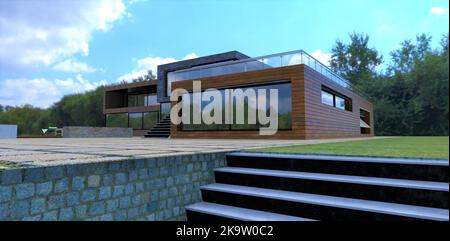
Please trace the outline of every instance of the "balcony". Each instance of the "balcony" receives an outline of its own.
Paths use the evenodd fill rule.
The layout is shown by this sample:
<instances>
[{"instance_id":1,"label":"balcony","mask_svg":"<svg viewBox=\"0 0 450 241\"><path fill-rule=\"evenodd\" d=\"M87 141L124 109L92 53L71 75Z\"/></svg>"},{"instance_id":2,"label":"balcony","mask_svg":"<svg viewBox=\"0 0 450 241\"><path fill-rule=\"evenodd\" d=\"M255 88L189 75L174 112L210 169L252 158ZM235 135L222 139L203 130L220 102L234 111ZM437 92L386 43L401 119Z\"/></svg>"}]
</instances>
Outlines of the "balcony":
<instances>
[{"instance_id":1,"label":"balcony","mask_svg":"<svg viewBox=\"0 0 450 241\"><path fill-rule=\"evenodd\" d=\"M351 88L350 83L346 80L333 72L333 71L310 55L301 49L297 51L293 51L259 57L227 62L213 64L195 67L172 72L168 73L167 80L168 78L168 90L170 94L170 87L172 82L194 79L231 74L247 72L267 69L294 65L305 64L338 84L346 88Z\"/></svg>"}]
</instances>

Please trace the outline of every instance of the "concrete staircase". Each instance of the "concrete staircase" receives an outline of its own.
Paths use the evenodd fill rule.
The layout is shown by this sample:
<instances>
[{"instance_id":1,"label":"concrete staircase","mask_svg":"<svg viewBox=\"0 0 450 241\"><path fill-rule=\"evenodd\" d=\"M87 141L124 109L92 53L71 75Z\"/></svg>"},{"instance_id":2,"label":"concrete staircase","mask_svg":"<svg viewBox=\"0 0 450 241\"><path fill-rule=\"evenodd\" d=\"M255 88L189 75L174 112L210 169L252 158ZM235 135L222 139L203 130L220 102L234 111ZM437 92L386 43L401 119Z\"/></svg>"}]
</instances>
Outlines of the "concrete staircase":
<instances>
[{"instance_id":1,"label":"concrete staircase","mask_svg":"<svg viewBox=\"0 0 450 241\"><path fill-rule=\"evenodd\" d=\"M189 221L220 220L272 221L349 220L426 220L449 221L449 162L444 160L430 160L408 159L296 155L249 153L238 152L227 154L227 167L215 169L216 183L201 187L203 201L186 207L186 214Z\"/></svg>"},{"instance_id":2,"label":"concrete staircase","mask_svg":"<svg viewBox=\"0 0 450 241\"><path fill-rule=\"evenodd\" d=\"M168 138L170 135L170 125L171 127L170 115L167 115L158 122L153 128L148 131L146 135L143 136L147 137L151 137Z\"/></svg>"}]
</instances>

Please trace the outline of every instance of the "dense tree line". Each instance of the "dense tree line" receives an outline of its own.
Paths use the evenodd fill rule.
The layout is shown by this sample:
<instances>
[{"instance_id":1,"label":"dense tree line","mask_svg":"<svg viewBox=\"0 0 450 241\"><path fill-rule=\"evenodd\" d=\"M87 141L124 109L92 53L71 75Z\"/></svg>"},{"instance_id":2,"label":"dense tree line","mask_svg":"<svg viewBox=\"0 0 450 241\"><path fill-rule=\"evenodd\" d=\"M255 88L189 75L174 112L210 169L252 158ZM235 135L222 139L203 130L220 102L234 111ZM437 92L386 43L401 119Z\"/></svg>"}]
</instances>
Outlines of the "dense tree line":
<instances>
[{"instance_id":1,"label":"dense tree line","mask_svg":"<svg viewBox=\"0 0 450 241\"><path fill-rule=\"evenodd\" d=\"M37 108L30 105L26 105L17 107L0 107L0 123L5 124L17 124L18 126L19 135L41 135L41 128L46 128L50 126L55 126L60 127L69 125L76 126L104 126L104 117L102 111L103 91L104 87L98 87L97 89L83 93L64 96L61 100L57 102L48 109Z\"/></svg>"},{"instance_id":2,"label":"dense tree line","mask_svg":"<svg viewBox=\"0 0 450 241\"><path fill-rule=\"evenodd\" d=\"M78 94L67 95L47 109L38 108L30 105L18 106L19 107L3 106L0 103L0 124L18 124L19 135L41 135L41 129L51 126L59 127L66 126L104 126L103 103L103 98L104 86L100 86L94 90ZM132 82L151 80L156 78L150 70L146 75L133 79ZM123 80L120 84L126 83Z\"/></svg>"},{"instance_id":3,"label":"dense tree line","mask_svg":"<svg viewBox=\"0 0 450 241\"><path fill-rule=\"evenodd\" d=\"M449 135L449 75L448 34L442 37L439 49L430 49L431 37L425 34L417 35L415 41L407 40L401 43L401 48L390 52L390 59L382 70L377 70L383 62L383 58L375 49L368 46L369 37L363 34L353 33L350 37L350 43L346 44L338 40L332 50L332 59L330 63L332 69L351 82L355 91L363 94L374 104L375 130L376 135Z\"/></svg>"},{"instance_id":4,"label":"dense tree line","mask_svg":"<svg viewBox=\"0 0 450 241\"><path fill-rule=\"evenodd\" d=\"M391 52L386 61L376 49L369 46L369 36L364 34L352 33L348 44L338 40L332 48L332 58L329 64L333 70L351 82L354 90L368 98L374 104L375 130L376 135L448 135L449 131L449 75L448 34L443 37L439 48L435 49L430 48L431 37L424 34L418 35L414 41L408 40L402 42L400 48ZM81 126L104 126L104 117L102 113L103 87L96 88L98 89L81 94L67 95L48 109L42 109L28 105L17 107L4 106L0 105L0 123L18 124L20 135L39 135L41 128L52 126L76 125ZM145 75L134 80L132 82L156 79L150 71Z\"/></svg>"}]
</instances>

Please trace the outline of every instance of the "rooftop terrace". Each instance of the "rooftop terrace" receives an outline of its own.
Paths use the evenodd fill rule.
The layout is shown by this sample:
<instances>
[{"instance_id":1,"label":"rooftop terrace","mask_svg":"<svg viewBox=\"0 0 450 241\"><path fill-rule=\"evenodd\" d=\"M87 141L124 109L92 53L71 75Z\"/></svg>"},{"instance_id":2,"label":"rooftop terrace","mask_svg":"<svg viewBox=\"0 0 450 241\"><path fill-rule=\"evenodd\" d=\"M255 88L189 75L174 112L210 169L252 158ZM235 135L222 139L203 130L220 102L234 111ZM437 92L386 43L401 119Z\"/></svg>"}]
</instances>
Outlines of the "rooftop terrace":
<instances>
[{"instance_id":1,"label":"rooftop terrace","mask_svg":"<svg viewBox=\"0 0 450 241\"><path fill-rule=\"evenodd\" d=\"M200 66L168 73L168 81L173 82L192 79L202 78L237 73L247 72L272 68L303 64L308 66L342 86L346 88L351 88L350 83L342 77L333 72L332 70L304 51L302 50L293 51L274 54L258 57L245 59L234 61L230 61Z\"/></svg>"}]
</instances>

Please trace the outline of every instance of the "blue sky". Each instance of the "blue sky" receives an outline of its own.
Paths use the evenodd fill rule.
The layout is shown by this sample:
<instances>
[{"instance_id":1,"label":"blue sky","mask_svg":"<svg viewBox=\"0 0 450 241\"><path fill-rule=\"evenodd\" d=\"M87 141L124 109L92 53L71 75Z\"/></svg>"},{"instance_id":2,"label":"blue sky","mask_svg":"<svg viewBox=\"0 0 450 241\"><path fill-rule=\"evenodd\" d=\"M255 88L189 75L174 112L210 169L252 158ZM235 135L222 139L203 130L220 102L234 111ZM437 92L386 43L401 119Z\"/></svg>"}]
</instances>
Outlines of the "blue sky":
<instances>
[{"instance_id":1,"label":"blue sky","mask_svg":"<svg viewBox=\"0 0 450 241\"><path fill-rule=\"evenodd\" d=\"M237 50L251 56L256 56L299 49L304 49L324 62L328 60L330 50L337 39L347 41L349 32L364 32L370 35L370 44L382 53L385 61L389 61L389 52L399 47L399 43L406 39L413 39L417 33L429 33L433 38L433 47L437 47L442 34L447 33L449 28L449 8L447 0L363 0L271 1L267 0L251 1L214 1L112 0L72 0L24 1L1 0L0 5L0 105L22 105L27 103L46 108L66 94L81 92L92 89L99 85L139 76L148 69L155 69L158 64L233 50Z\"/></svg>"}]
</instances>

